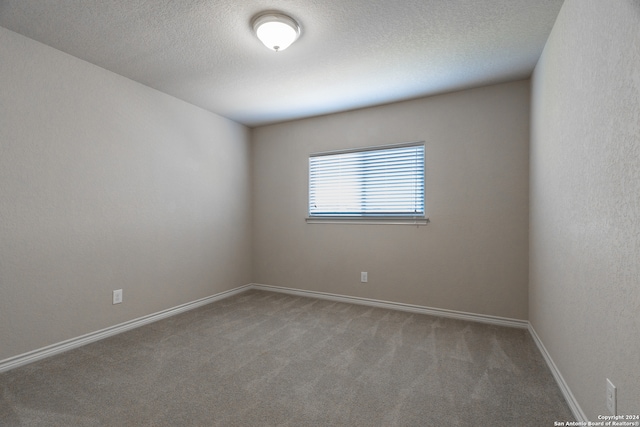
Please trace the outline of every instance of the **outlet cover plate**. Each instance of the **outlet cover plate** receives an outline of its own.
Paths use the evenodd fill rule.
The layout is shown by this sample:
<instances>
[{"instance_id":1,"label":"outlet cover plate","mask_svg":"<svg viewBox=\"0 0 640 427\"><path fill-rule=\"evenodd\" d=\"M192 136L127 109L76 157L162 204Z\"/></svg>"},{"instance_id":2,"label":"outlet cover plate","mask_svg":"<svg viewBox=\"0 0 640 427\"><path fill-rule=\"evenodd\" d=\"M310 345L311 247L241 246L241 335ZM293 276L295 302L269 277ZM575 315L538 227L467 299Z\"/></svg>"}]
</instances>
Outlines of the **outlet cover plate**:
<instances>
[{"instance_id":1,"label":"outlet cover plate","mask_svg":"<svg viewBox=\"0 0 640 427\"><path fill-rule=\"evenodd\" d=\"M122 303L123 299L123 293L122 289L118 289L120 290L114 290L113 293L113 305Z\"/></svg>"},{"instance_id":2,"label":"outlet cover plate","mask_svg":"<svg viewBox=\"0 0 640 427\"><path fill-rule=\"evenodd\" d=\"M361 282L363 283L367 283L368 281L368 273L366 272L361 272Z\"/></svg>"},{"instance_id":3,"label":"outlet cover plate","mask_svg":"<svg viewBox=\"0 0 640 427\"><path fill-rule=\"evenodd\" d=\"M606 398L606 404L607 408L612 415L617 415L617 390L613 383L607 378L606 381L607 385Z\"/></svg>"}]
</instances>

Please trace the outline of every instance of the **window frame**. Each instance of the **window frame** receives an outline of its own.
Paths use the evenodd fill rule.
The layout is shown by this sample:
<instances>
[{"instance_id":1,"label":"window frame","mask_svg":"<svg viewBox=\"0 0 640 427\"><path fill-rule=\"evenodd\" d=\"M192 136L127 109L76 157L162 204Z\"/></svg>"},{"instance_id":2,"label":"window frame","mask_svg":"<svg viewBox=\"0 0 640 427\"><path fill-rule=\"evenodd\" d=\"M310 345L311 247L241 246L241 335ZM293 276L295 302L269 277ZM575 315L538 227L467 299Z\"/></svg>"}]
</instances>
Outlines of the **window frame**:
<instances>
[{"instance_id":1,"label":"window frame","mask_svg":"<svg viewBox=\"0 0 640 427\"><path fill-rule=\"evenodd\" d=\"M417 225L425 225L430 223L427 213L426 192L426 144L424 140L414 142L380 145L311 153L308 157L307 172L307 216L305 220L308 224L329 223L380 224ZM311 158L316 157L354 153L409 147L418 147L423 146L422 182L423 186L422 198L423 196L423 214L419 215L347 215L312 215L310 211L311 183Z\"/></svg>"}]
</instances>

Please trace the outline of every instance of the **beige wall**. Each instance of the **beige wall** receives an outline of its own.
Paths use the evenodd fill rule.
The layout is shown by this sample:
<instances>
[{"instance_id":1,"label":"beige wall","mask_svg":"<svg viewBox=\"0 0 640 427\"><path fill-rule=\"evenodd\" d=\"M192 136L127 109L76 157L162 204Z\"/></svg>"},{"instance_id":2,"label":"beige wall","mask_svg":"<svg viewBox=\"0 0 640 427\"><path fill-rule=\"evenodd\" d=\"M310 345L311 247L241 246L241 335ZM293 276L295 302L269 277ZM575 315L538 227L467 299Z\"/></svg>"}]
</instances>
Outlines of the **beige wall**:
<instances>
[{"instance_id":1,"label":"beige wall","mask_svg":"<svg viewBox=\"0 0 640 427\"><path fill-rule=\"evenodd\" d=\"M254 281L265 284L377 299L527 320L529 81L520 81L373 108L262 127L253 130ZM432 223L425 227L394 225L306 224L308 156L314 152L422 140L426 141L426 203ZM369 272L369 284L360 284L360 271Z\"/></svg>"},{"instance_id":2,"label":"beige wall","mask_svg":"<svg viewBox=\"0 0 640 427\"><path fill-rule=\"evenodd\" d=\"M566 0L533 77L531 151L530 320L588 418L596 422L598 415L608 414L605 404L605 379L609 377L618 388L619 414L640 414L640 3L636 0Z\"/></svg>"},{"instance_id":3,"label":"beige wall","mask_svg":"<svg viewBox=\"0 0 640 427\"><path fill-rule=\"evenodd\" d=\"M251 279L249 131L244 127L21 36L0 27L0 360L249 283ZM124 289L124 304L111 305L112 289Z\"/></svg>"}]
</instances>

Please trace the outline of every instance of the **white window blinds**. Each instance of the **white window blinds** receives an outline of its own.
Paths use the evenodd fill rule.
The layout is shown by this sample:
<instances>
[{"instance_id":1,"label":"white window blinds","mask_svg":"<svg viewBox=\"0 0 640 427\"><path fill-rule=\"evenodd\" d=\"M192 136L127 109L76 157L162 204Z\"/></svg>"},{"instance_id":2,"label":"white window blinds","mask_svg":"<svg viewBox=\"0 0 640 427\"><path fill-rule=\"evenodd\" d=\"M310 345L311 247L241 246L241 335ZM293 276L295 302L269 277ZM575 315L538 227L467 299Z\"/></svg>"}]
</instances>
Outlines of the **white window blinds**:
<instances>
[{"instance_id":1,"label":"white window blinds","mask_svg":"<svg viewBox=\"0 0 640 427\"><path fill-rule=\"evenodd\" d=\"M309 157L309 217L424 217L424 143L407 145L370 148L356 151L350 151L314 154Z\"/></svg>"}]
</instances>

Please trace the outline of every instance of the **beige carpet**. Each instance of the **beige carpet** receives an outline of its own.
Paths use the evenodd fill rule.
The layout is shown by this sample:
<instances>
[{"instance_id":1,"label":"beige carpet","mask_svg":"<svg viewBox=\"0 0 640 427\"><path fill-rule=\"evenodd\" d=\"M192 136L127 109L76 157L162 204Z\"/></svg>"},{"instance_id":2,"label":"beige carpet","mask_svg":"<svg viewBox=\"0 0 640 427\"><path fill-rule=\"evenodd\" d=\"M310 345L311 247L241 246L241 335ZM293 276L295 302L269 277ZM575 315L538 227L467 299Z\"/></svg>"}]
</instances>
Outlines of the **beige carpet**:
<instances>
[{"instance_id":1,"label":"beige carpet","mask_svg":"<svg viewBox=\"0 0 640 427\"><path fill-rule=\"evenodd\" d=\"M477 426L552 426L554 421L574 419L542 357L527 331L262 291L253 290L51 358L0 374L0 426Z\"/></svg>"}]
</instances>

